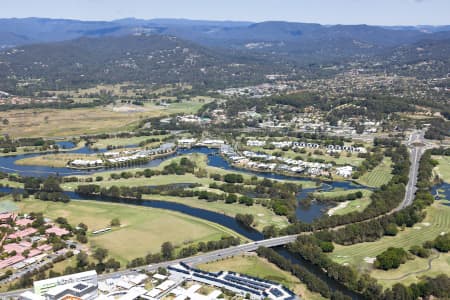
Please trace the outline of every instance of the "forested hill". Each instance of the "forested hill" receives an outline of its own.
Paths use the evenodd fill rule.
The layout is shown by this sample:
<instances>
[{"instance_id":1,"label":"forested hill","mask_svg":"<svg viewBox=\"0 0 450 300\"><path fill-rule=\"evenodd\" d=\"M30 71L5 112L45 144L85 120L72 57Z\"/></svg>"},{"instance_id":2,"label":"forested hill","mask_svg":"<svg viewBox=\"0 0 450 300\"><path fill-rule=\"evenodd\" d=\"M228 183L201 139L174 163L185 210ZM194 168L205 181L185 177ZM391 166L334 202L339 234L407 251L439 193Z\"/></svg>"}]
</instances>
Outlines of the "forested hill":
<instances>
[{"instance_id":1,"label":"forested hill","mask_svg":"<svg viewBox=\"0 0 450 300\"><path fill-rule=\"evenodd\" d=\"M212 50L174 37L155 35L110 37L96 38L85 38L69 41L54 43L32 45L9 49L0 53L0 89L8 90L7 86L23 80L27 81L39 79L40 84L46 87L81 86L85 84L100 83L114 83L128 81L153 83L162 83L185 82L211 86L237 83L241 84L262 81L265 75L276 69L285 72L291 72L288 65L272 61L268 62L260 58L230 51Z\"/></svg>"}]
</instances>

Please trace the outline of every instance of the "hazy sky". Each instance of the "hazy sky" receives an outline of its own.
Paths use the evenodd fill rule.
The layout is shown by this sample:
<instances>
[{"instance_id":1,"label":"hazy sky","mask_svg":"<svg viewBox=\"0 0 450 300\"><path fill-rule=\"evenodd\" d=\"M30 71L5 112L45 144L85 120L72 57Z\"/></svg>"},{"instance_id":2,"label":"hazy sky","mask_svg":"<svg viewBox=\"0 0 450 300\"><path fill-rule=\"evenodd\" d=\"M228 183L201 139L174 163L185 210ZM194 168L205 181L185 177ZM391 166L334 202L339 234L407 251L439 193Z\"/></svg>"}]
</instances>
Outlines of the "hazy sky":
<instances>
[{"instance_id":1,"label":"hazy sky","mask_svg":"<svg viewBox=\"0 0 450 300\"><path fill-rule=\"evenodd\" d=\"M176 18L222 20L242 20L251 21L280 20L329 24L367 24L390 25L408 25L425 24L436 25L450 24L450 0L0 0L0 18L25 17L40 17L63 18L91 20L109 20L128 17L147 19L154 18Z\"/></svg>"}]
</instances>

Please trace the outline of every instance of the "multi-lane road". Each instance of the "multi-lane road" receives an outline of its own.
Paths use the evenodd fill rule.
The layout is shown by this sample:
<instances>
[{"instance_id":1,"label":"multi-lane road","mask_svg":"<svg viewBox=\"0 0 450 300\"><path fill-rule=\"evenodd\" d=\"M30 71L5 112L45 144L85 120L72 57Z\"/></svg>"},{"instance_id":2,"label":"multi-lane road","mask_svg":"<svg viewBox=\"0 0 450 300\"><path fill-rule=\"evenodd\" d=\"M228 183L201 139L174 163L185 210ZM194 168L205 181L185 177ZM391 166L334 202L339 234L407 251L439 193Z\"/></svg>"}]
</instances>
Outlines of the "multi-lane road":
<instances>
[{"instance_id":1,"label":"multi-lane road","mask_svg":"<svg viewBox=\"0 0 450 300\"><path fill-rule=\"evenodd\" d=\"M255 251L259 246L270 247L274 247L288 244L295 241L298 235L285 236L256 241L241 245L201 254L186 258L169 261L146 266L139 267L111 273L99 275L99 280L103 280L133 273L137 271L147 271L152 272L156 271L161 267L165 268L170 265L178 263L182 261L186 263L195 265L218 260L218 259L230 257L246 252ZM411 164L409 174L409 180L406 188L404 200L393 212L400 210L412 204L415 195L418 171L420 159L426 147L424 141L423 132L416 131L412 134L407 144L410 149L410 156ZM0 294L0 299L6 299L17 298L23 292L32 289L23 289Z\"/></svg>"},{"instance_id":2,"label":"multi-lane road","mask_svg":"<svg viewBox=\"0 0 450 300\"><path fill-rule=\"evenodd\" d=\"M405 190L405 194L404 199L400 204L394 211L398 211L412 204L417 188L416 188L418 172L420 160L423 154L426 147L424 139L424 131L417 131L412 133L407 143L410 151L410 160L411 162L409 174L409 179Z\"/></svg>"}]
</instances>

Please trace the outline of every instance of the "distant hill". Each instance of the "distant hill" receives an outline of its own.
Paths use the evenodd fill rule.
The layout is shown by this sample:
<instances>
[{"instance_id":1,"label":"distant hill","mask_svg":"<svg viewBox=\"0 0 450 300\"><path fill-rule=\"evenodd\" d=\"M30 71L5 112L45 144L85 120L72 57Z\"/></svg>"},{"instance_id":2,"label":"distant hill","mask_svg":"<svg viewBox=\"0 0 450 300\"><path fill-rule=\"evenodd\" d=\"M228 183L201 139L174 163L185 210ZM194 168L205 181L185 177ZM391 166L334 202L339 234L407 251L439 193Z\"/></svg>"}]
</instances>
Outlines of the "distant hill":
<instances>
[{"instance_id":1,"label":"distant hill","mask_svg":"<svg viewBox=\"0 0 450 300\"><path fill-rule=\"evenodd\" d=\"M335 71L320 69L321 64L344 65L348 61L375 62L383 70L393 70L397 73L425 77L431 75L446 76L448 69L450 31L446 31L447 27L384 27L361 25L339 25L327 26L316 24L271 21L258 23L242 22L197 21L178 19L156 19L152 20L124 19L108 22L29 18L25 19L0 19L0 89L7 90L20 82L29 82L50 88L56 88L63 85L78 86L94 83L101 83L130 81L162 83L185 82L211 87L264 82L266 74L280 73L299 78L305 75L320 76L328 75ZM426 68L424 62L433 64L433 68Z\"/></svg>"},{"instance_id":2,"label":"distant hill","mask_svg":"<svg viewBox=\"0 0 450 300\"><path fill-rule=\"evenodd\" d=\"M197 85L216 86L223 86L227 84L241 84L264 81L264 75L274 70L289 72L289 66L285 64L264 60L255 56L249 57L244 54L233 51L226 51L212 50L175 37L155 35L130 35L117 37L85 38L62 42L30 45L11 49L0 53L0 89L8 90L6 85L14 81L30 81L30 79L39 79L39 84L48 88L56 88L67 85L74 86L81 86L92 83L112 83L128 81L156 83L190 82Z\"/></svg>"}]
</instances>

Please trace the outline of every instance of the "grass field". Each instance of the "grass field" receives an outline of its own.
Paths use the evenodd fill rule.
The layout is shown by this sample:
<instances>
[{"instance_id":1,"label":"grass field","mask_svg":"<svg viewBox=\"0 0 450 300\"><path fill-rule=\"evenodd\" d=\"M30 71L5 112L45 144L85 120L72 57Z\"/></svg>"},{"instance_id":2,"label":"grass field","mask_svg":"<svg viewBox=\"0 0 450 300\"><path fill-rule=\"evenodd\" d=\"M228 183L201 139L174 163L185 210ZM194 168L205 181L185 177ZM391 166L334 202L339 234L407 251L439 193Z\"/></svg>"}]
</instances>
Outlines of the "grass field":
<instances>
[{"instance_id":1,"label":"grass field","mask_svg":"<svg viewBox=\"0 0 450 300\"><path fill-rule=\"evenodd\" d=\"M406 263L401 265L398 269L386 271L380 270L374 270L371 272L371 276L377 279L379 283L385 287L389 287L398 282L408 285L418 282L423 276L435 277L440 274L445 274L450 275L450 253L442 253L434 252L430 257L425 259L416 257L412 260L408 260Z\"/></svg>"},{"instance_id":2,"label":"grass field","mask_svg":"<svg viewBox=\"0 0 450 300\"><path fill-rule=\"evenodd\" d=\"M19 208L17 205L17 203L12 201L9 197L7 198L0 198L0 213L17 211Z\"/></svg>"},{"instance_id":3,"label":"grass field","mask_svg":"<svg viewBox=\"0 0 450 300\"><path fill-rule=\"evenodd\" d=\"M416 258L415 260L407 262L404 266L396 270L386 271L372 271L372 265L364 260L366 258L374 258L389 247L399 247L407 250L414 245L422 245L425 241L433 239L443 232L449 232L450 228L450 206L446 205L450 203L449 201L436 201L431 207L427 208L427 215L423 222L418 224L412 228L407 228L403 231L401 231L394 237L384 237L374 242L363 243L347 246L336 245L335 250L329 255L332 259L340 263L349 264L361 270L371 270L375 278L389 278L398 277L407 273L411 270L421 270L423 264L423 260ZM434 263L430 270L419 275L434 274L438 268L442 268L442 264L447 263L447 274L449 274L450 268L449 260L443 256L440 260L436 262L436 269ZM415 280L412 274L401 280ZM385 280L385 284L395 283L397 281L391 281Z\"/></svg>"},{"instance_id":4,"label":"grass field","mask_svg":"<svg viewBox=\"0 0 450 300\"><path fill-rule=\"evenodd\" d=\"M439 165L435 167L434 171L438 174L439 177L447 183L450 183L450 157L448 156L433 156L433 160L434 159L439 162Z\"/></svg>"},{"instance_id":5,"label":"grass field","mask_svg":"<svg viewBox=\"0 0 450 300\"><path fill-rule=\"evenodd\" d=\"M347 205L334 211L334 215L343 215L347 214L351 212L356 212L354 211L360 212L362 211L370 204L371 200L367 197L363 197L363 198L351 201L349 201Z\"/></svg>"},{"instance_id":6,"label":"grass field","mask_svg":"<svg viewBox=\"0 0 450 300\"><path fill-rule=\"evenodd\" d=\"M342 215L347 214L351 212L358 211L362 211L371 203L370 197L373 192L369 190L360 189L350 190L342 190L335 190L328 192L318 192L313 194L315 195L331 199L342 196L359 191L363 192L363 197L355 200L342 202L335 207L331 209L333 215Z\"/></svg>"},{"instance_id":7,"label":"grass field","mask_svg":"<svg viewBox=\"0 0 450 300\"><path fill-rule=\"evenodd\" d=\"M124 105L120 104L112 106L89 108L67 109L35 109L13 110L2 113L2 118L8 119L9 125L0 124L0 134L7 134L13 137L68 137L86 134L91 134L129 130L144 118L169 115L169 114L185 112L192 113L197 111L207 101L201 100L193 100L175 104L166 108L161 106L151 105L143 107L142 106Z\"/></svg>"},{"instance_id":8,"label":"grass field","mask_svg":"<svg viewBox=\"0 0 450 300\"><path fill-rule=\"evenodd\" d=\"M198 183L207 185L214 180L207 178L197 178L194 174L188 173L184 175L166 175L154 176L149 178L143 177L126 179L110 180L109 175L104 177L104 181L96 182L94 183L102 187L110 187L114 185L119 186L127 186L131 187L136 186L161 185L171 184L178 183ZM61 186L66 190L73 190L80 184L75 182L71 182L69 183L63 183Z\"/></svg>"},{"instance_id":9,"label":"grass field","mask_svg":"<svg viewBox=\"0 0 450 300\"><path fill-rule=\"evenodd\" d=\"M290 288L292 290L303 299L314 300L325 299L318 294L310 292L305 285L300 282L298 278L280 269L266 260L255 256L237 256L232 258L222 260L210 263L199 265L198 267L206 271L215 272L222 271L220 270L232 271L273 281L279 282Z\"/></svg>"},{"instance_id":10,"label":"grass field","mask_svg":"<svg viewBox=\"0 0 450 300\"><path fill-rule=\"evenodd\" d=\"M268 225L274 225L281 228L287 226L288 222L285 217L276 215L270 210L260 205L255 204L255 205L249 207L241 204L227 204L223 201L209 202L195 198L186 197L185 198L169 196L147 195L143 199L151 199L174 202L181 203L193 207L205 209L227 215L234 218L236 214L243 213L254 214L256 229L261 230Z\"/></svg>"},{"instance_id":11,"label":"grass field","mask_svg":"<svg viewBox=\"0 0 450 300\"><path fill-rule=\"evenodd\" d=\"M49 154L32 157L29 157L18 160L15 163L18 165L38 166L57 167L65 167L69 161L77 159L81 159L94 160L99 159L97 155L77 154L59 153L57 154Z\"/></svg>"},{"instance_id":12,"label":"grass field","mask_svg":"<svg viewBox=\"0 0 450 300\"><path fill-rule=\"evenodd\" d=\"M0 185L1 185L13 188L23 188L23 183L18 182L14 181L10 181L7 179L0 179Z\"/></svg>"},{"instance_id":13,"label":"grass field","mask_svg":"<svg viewBox=\"0 0 450 300\"><path fill-rule=\"evenodd\" d=\"M358 182L364 185L372 187L379 187L382 185L387 183L392 177L392 162L390 158L386 156L380 164L371 171L364 174L358 179Z\"/></svg>"},{"instance_id":14,"label":"grass field","mask_svg":"<svg viewBox=\"0 0 450 300\"><path fill-rule=\"evenodd\" d=\"M39 136L46 137L64 137L107 132L115 132L124 130L128 130L140 120L145 117L164 115L167 113L157 110L153 110L149 109L141 112L126 112L114 111L112 107L98 107L94 108L66 109L42 109L12 110L3 113L2 117L10 120L7 126L0 126L0 133L4 134L8 134L13 137L35 137Z\"/></svg>"},{"instance_id":15,"label":"grass field","mask_svg":"<svg viewBox=\"0 0 450 300\"><path fill-rule=\"evenodd\" d=\"M105 148L110 145L113 146L120 146L137 145L140 143L153 137L162 138L166 136L136 136L138 137L121 138L117 138L101 139L94 143L92 146L100 149Z\"/></svg>"},{"instance_id":16,"label":"grass field","mask_svg":"<svg viewBox=\"0 0 450 300\"><path fill-rule=\"evenodd\" d=\"M161 244L166 241L170 241L177 246L202 241L217 240L224 235L238 235L232 231L217 224L209 222L178 213L159 209L147 208L121 204L103 203L92 201L72 201L67 204L40 201L31 199L18 203L21 212L43 212L48 218L66 217L71 224L85 223L90 231L108 227L111 220L116 217L120 219L122 225L111 232L96 236L89 235L89 243L91 247L103 247L109 250L111 255L124 263L136 257L143 256L149 252L159 252Z\"/></svg>"}]
</instances>

